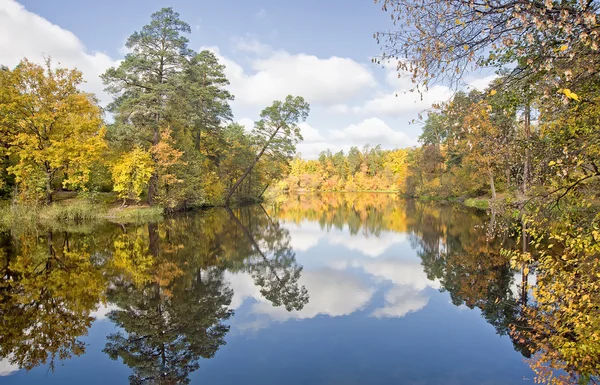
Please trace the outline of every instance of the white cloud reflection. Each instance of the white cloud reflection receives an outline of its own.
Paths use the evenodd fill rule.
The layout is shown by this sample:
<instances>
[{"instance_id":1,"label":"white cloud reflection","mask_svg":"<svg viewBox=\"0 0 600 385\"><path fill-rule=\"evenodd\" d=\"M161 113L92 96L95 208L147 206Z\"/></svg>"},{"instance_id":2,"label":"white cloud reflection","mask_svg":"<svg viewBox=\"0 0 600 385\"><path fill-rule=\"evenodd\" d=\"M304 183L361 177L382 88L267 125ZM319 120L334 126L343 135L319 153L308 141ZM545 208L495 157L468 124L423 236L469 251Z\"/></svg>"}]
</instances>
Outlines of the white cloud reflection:
<instances>
[{"instance_id":1,"label":"white cloud reflection","mask_svg":"<svg viewBox=\"0 0 600 385\"><path fill-rule=\"evenodd\" d=\"M422 309L427 305L429 298L424 296L422 292L416 291L408 287L396 286L389 290L385 295L385 306L374 310L371 315L377 318L394 317L402 317L411 312L415 312Z\"/></svg>"},{"instance_id":2,"label":"white cloud reflection","mask_svg":"<svg viewBox=\"0 0 600 385\"><path fill-rule=\"evenodd\" d=\"M292 248L300 253L297 257L300 264L306 264L299 281L299 285L304 285L308 291L310 299L302 310L289 312L283 306L274 307L260 293L251 276L246 273L226 274L234 293L231 306L234 310L239 308L248 300L252 301L248 311L250 317L234 325L238 330L256 330L266 327L272 322L284 322L290 320L310 319L322 315L332 317L345 316L370 308L368 315L378 318L403 317L410 313L423 309L428 303L427 289L440 289L440 282L428 280L418 259L410 255L394 257L394 246L408 242L406 234L383 232L377 236L361 233L350 236L347 229L338 229L322 230L318 222L303 221L298 224L288 222L283 225L290 231ZM323 253L321 258L315 258L315 254L327 252L326 248L318 251L319 246L327 244L347 249L349 253L338 253L335 259ZM378 290L382 292L384 302L379 307L374 302L374 297ZM303 253L313 248L310 255Z\"/></svg>"},{"instance_id":3,"label":"white cloud reflection","mask_svg":"<svg viewBox=\"0 0 600 385\"><path fill-rule=\"evenodd\" d=\"M13 364L10 362L10 358L4 358L0 359L0 377L10 375L20 370L18 366L18 365Z\"/></svg>"}]
</instances>

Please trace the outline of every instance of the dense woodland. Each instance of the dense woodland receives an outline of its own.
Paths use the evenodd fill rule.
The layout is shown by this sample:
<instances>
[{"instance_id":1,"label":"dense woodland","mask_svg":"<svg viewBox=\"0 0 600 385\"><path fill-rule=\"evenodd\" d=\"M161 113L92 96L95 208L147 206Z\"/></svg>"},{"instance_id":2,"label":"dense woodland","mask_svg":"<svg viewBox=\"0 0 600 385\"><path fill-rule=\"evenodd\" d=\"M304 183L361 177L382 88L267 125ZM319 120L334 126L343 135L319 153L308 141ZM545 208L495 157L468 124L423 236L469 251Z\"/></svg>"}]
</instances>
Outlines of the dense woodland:
<instances>
[{"instance_id":1,"label":"dense woodland","mask_svg":"<svg viewBox=\"0 0 600 385\"><path fill-rule=\"evenodd\" d=\"M259 199L270 181L280 176L289 157L294 154L297 141L301 139L298 123L307 118L309 107L302 97L288 97L265 108L250 134L234 122L229 102L235 97L227 91L228 81L216 56L209 51L195 52L187 47L190 27L169 7L152 15L151 22L129 37L126 45L130 52L117 68L109 68L102 77L107 90L115 97L103 112L94 96L81 91L82 75L77 69L56 68L49 57L43 66L24 60L12 70L3 66L0 72L0 137L3 160L1 186L5 194L20 202L30 203L43 199L50 204L56 191L115 192L123 202L146 200L148 204L177 209L228 203L233 199L241 202Z\"/></svg>"}]
</instances>

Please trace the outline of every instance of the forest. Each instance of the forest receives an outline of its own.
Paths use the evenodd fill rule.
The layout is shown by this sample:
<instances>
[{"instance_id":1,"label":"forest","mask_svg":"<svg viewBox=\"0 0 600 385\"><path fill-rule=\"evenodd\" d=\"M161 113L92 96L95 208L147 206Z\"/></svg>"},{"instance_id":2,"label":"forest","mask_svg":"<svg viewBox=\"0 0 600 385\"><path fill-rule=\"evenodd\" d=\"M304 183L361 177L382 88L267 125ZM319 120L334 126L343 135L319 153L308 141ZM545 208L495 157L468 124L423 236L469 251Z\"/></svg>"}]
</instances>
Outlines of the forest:
<instances>
[{"instance_id":1,"label":"forest","mask_svg":"<svg viewBox=\"0 0 600 385\"><path fill-rule=\"evenodd\" d=\"M260 198L268 186L268 181L280 177L301 136L298 123L307 118L310 108L301 96L290 96L265 107L250 133L234 122L230 104L234 97L226 88L229 83L223 72L224 67L211 51L196 52L188 48L189 26L169 7L152 14L150 23L128 38L126 46L131 51L117 67L108 69L102 76L106 89L115 97L105 110L100 107L95 96L81 91L82 73L76 69L58 68L49 57L43 66L25 59L13 69L2 67L0 71L0 136L2 156L1 185L3 194L19 204L51 203L58 193L67 191L91 193L114 192L123 204L145 201L149 205L171 210L254 201Z\"/></svg>"}]
</instances>

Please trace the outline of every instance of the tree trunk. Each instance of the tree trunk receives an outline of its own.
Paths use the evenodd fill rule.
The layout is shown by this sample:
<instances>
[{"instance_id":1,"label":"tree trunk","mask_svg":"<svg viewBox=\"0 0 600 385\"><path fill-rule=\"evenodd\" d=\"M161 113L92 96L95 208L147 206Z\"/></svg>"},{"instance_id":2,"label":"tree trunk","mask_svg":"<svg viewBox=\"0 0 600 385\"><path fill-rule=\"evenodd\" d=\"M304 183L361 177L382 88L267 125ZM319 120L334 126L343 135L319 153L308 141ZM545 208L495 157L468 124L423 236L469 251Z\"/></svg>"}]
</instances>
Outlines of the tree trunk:
<instances>
[{"instance_id":1,"label":"tree trunk","mask_svg":"<svg viewBox=\"0 0 600 385\"><path fill-rule=\"evenodd\" d=\"M152 206L156 203L156 198L158 194L158 173L155 166L155 169L149 181L147 203ZM152 141L153 146L159 145L160 140L160 133L159 126L160 114L157 113L155 119L155 124ZM157 160L152 153L152 161L156 164Z\"/></svg>"},{"instance_id":2,"label":"tree trunk","mask_svg":"<svg viewBox=\"0 0 600 385\"><path fill-rule=\"evenodd\" d=\"M523 174L523 185L522 187L523 193L526 197L529 182L530 170L530 162L529 143L531 132L530 127L531 111L531 107L528 101L525 107L524 124L525 151L525 156Z\"/></svg>"},{"instance_id":3,"label":"tree trunk","mask_svg":"<svg viewBox=\"0 0 600 385\"><path fill-rule=\"evenodd\" d=\"M489 171L489 177L490 187L493 201L494 199L495 201L497 197L496 192L493 172Z\"/></svg>"},{"instance_id":4,"label":"tree trunk","mask_svg":"<svg viewBox=\"0 0 600 385\"><path fill-rule=\"evenodd\" d=\"M526 263L523 263L521 272L522 274L521 291L520 296L521 294L521 303L523 306L527 306L528 282L528 271ZM528 245L527 226L525 221L522 216L522 252L525 253L528 251Z\"/></svg>"},{"instance_id":5,"label":"tree trunk","mask_svg":"<svg viewBox=\"0 0 600 385\"><path fill-rule=\"evenodd\" d=\"M195 143L195 147L196 151L200 152L201 146L200 148L201 136L201 132L199 128L198 129L197 133L196 131Z\"/></svg>"},{"instance_id":6,"label":"tree trunk","mask_svg":"<svg viewBox=\"0 0 600 385\"><path fill-rule=\"evenodd\" d=\"M46 203L51 205L52 201L52 184L51 186L52 178L52 174L49 169L49 166L46 166Z\"/></svg>"},{"instance_id":7,"label":"tree trunk","mask_svg":"<svg viewBox=\"0 0 600 385\"><path fill-rule=\"evenodd\" d=\"M270 184L268 182L267 184L260 194L259 197L260 198L261 198L268 188Z\"/></svg>"},{"instance_id":8,"label":"tree trunk","mask_svg":"<svg viewBox=\"0 0 600 385\"><path fill-rule=\"evenodd\" d=\"M236 182L230 190L227 195L225 201L225 205L229 207L231 197L244 180L250 173L256 164L264 153L279 130L279 126L269 138L259 153L240 178Z\"/></svg>"}]
</instances>

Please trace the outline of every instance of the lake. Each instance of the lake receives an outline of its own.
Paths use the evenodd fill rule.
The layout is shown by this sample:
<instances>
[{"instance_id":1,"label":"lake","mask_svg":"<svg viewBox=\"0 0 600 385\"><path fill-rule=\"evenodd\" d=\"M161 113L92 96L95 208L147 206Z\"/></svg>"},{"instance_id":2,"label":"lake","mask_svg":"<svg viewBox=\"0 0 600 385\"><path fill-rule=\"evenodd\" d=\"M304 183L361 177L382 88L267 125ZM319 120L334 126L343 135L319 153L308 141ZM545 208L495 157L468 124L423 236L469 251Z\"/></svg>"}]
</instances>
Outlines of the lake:
<instances>
[{"instance_id":1,"label":"lake","mask_svg":"<svg viewBox=\"0 0 600 385\"><path fill-rule=\"evenodd\" d=\"M533 374L526 362L527 348L510 336L509 327L519 318L520 278L499 250L513 241L509 238L489 236L495 220L483 212L456 205L438 205L404 200L391 194L361 194L294 195L273 203L233 210L214 209L170 217L159 223L63 226L2 234L0 301L0 384L243 384L514 384L533 381Z\"/></svg>"}]
</instances>

